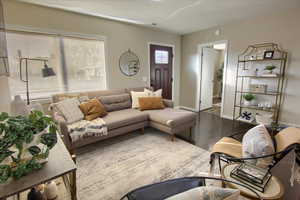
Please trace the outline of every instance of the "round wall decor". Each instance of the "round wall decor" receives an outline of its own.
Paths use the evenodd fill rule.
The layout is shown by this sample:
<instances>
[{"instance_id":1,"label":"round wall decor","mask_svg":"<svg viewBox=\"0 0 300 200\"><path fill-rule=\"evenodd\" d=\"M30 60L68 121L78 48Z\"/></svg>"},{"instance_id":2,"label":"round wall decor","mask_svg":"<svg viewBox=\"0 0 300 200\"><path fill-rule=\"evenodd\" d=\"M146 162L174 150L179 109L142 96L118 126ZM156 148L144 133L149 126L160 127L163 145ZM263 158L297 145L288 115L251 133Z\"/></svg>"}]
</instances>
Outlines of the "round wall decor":
<instances>
[{"instance_id":1,"label":"round wall decor","mask_svg":"<svg viewBox=\"0 0 300 200\"><path fill-rule=\"evenodd\" d=\"M120 56L119 63L119 67L122 73L127 76L133 76L137 74L140 69L140 62L138 56L129 49L129 50L125 52Z\"/></svg>"}]
</instances>

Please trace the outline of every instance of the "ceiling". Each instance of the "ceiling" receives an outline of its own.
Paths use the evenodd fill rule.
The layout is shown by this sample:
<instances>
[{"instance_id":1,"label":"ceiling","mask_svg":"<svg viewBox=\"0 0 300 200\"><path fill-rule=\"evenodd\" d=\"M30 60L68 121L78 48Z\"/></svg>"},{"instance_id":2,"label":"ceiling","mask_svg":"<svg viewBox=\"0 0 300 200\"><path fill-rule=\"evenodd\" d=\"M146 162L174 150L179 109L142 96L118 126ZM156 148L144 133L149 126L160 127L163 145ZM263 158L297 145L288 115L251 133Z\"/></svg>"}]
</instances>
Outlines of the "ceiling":
<instances>
[{"instance_id":1,"label":"ceiling","mask_svg":"<svg viewBox=\"0 0 300 200\"><path fill-rule=\"evenodd\" d=\"M151 24L155 23L157 28L171 32L182 34L188 33L240 20L252 18L256 16L263 16L285 11L296 7L300 7L300 0L20 0L20 1L67 10L100 17L148 26L154 26Z\"/></svg>"}]
</instances>

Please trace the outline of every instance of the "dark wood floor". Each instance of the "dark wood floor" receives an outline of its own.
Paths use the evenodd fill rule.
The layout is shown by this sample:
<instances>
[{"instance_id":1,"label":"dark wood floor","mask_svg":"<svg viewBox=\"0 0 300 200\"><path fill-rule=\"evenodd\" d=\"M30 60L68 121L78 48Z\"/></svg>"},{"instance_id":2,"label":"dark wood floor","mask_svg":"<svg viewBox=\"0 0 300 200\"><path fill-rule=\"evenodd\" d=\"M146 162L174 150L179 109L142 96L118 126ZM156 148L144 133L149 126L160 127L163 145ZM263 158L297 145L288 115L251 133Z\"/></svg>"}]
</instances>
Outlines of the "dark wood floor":
<instances>
[{"instance_id":1,"label":"dark wood floor","mask_svg":"<svg viewBox=\"0 0 300 200\"><path fill-rule=\"evenodd\" d=\"M199 112L197 118L197 123L194 129L193 129L191 138L190 139L190 134L188 132L184 132L177 135L177 137L184 139L204 149L208 150L219 140L223 137L232 135L233 133L237 131L248 130L250 126L247 124L241 124L237 130L237 128L233 129L233 121L228 119L221 118L218 116L210 113L204 112Z\"/></svg>"}]
</instances>

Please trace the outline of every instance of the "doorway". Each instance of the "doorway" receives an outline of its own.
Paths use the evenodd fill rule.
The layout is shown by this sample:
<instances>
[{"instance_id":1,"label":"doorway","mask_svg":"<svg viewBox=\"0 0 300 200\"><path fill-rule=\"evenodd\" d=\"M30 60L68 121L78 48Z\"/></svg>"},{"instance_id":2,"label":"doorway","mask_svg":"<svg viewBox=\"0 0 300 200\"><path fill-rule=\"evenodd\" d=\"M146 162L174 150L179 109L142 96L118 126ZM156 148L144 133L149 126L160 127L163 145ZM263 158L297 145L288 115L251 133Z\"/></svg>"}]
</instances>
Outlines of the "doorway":
<instances>
[{"instance_id":1,"label":"doorway","mask_svg":"<svg viewBox=\"0 0 300 200\"><path fill-rule=\"evenodd\" d=\"M207 112L212 114L218 116L222 117L223 109L224 91L225 69L226 65L227 45L227 41L222 41L220 42L216 42L208 44L200 45L199 44L200 64L200 72L199 103L198 110L203 112Z\"/></svg>"},{"instance_id":2,"label":"doorway","mask_svg":"<svg viewBox=\"0 0 300 200\"><path fill-rule=\"evenodd\" d=\"M150 86L155 90L162 89L162 96L163 98L172 100L172 84L173 80L172 76L173 66L173 47L169 46L165 46L154 44L150 44Z\"/></svg>"}]
</instances>

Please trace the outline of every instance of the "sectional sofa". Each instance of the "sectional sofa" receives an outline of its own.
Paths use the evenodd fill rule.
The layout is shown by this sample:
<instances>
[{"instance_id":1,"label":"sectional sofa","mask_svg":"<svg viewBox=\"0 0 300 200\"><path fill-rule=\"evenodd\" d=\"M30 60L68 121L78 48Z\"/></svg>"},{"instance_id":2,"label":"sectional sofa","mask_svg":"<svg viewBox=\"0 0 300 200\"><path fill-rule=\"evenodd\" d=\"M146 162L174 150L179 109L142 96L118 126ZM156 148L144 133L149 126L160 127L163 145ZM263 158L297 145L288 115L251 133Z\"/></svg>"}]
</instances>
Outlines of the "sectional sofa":
<instances>
[{"instance_id":1,"label":"sectional sofa","mask_svg":"<svg viewBox=\"0 0 300 200\"><path fill-rule=\"evenodd\" d=\"M143 133L145 127L149 126L170 134L172 142L175 140L174 134L186 130L191 130L196 122L196 114L192 112L173 108L173 102L169 100L163 100L166 108L161 110L157 110L139 111L141 110L131 108L131 98L130 91L143 91L145 88L129 88L125 89L108 90L77 93L57 94L52 96L53 104L67 97L73 97L86 96L89 98L98 98L104 105L109 114L102 118L105 122L108 130L108 134L104 136L86 138L80 141L72 142L68 132L67 124L63 116L53 110L53 117L59 125L60 131L69 150L73 152L77 148L108 138L123 134L140 129Z\"/></svg>"}]
</instances>

